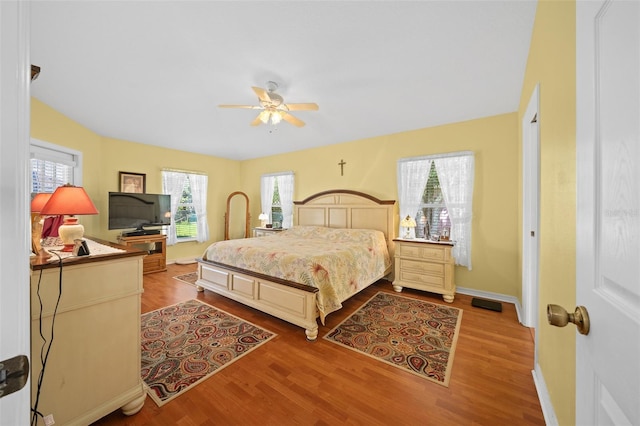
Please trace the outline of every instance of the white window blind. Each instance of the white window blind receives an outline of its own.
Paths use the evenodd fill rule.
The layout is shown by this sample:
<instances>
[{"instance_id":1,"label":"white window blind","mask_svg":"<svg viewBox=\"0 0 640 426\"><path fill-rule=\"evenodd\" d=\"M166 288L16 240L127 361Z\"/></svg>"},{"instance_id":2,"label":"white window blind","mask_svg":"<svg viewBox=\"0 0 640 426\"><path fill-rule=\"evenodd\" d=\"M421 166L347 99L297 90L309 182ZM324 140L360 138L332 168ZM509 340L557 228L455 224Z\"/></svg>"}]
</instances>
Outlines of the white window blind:
<instances>
[{"instance_id":1,"label":"white window blind","mask_svg":"<svg viewBox=\"0 0 640 426\"><path fill-rule=\"evenodd\" d=\"M82 154L78 151L73 150L45 142L32 139L30 147L31 183L31 193L38 193L43 192L52 193L59 186L69 183L77 186L81 186L82 167Z\"/></svg>"}]
</instances>

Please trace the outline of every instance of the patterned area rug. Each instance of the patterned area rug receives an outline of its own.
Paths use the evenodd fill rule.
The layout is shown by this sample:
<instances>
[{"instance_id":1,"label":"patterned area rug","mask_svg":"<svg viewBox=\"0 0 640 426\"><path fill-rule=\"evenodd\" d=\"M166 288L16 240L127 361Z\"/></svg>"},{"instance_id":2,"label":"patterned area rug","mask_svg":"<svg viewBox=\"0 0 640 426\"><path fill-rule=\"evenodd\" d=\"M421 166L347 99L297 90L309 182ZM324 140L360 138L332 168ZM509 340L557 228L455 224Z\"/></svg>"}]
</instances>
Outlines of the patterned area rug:
<instances>
[{"instance_id":1,"label":"patterned area rug","mask_svg":"<svg viewBox=\"0 0 640 426\"><path fill-rule=\"evenodd\" d=\"M159 407L164 404L233 362L248 354L253 350L273 338L276 334L258 327L228 313L194 299L141 315L141 337L142 357L141 376L147 387L148 393Z\"/></svg>"},{"instance_id":2,"label":"patterned area rug","mask_svg":"<svg viewBox=\"0 0 640 426\"><path fill-rule=\"evenodd\" d=\"M327 334L324 338L353 350L380 360L442 385L448 386L457 338L462 316L461 309L388 293L379 292L349 317Z\"/></svg>"},{"instance_id":3,"label":"patterned area rug","mask_svg":"<svg viewBox=\"0 0 640 426\"><path fill-rule=\"evenodd\" d=\"M173 277L173 278L183 282L185 282L189 284L195 285L196 282L198 277L197 272L193 272L176 276Z\"/></svg>"}]
</instances>

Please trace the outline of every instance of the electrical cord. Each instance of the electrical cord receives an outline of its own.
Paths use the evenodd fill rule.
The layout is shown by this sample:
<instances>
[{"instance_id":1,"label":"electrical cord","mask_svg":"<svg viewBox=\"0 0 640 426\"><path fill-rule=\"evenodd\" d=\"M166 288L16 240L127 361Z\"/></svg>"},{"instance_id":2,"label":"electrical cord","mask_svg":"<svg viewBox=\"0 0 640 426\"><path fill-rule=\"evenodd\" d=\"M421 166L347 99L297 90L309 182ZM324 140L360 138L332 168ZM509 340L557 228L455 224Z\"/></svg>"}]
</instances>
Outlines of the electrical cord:
<instances>
[{"instance_id":1,"label":"electrical cord","mask_svg":"<svg viewBox=\"0 0 640 426\"><path fill-rule=\"evenodd\" d=\"M38 418L44 418L44 415L38 411L39 399L43 383L46 366L54 338L54 328L58 307L61 299L62 293L63 264L62 257L54 251L50 251L58 257L59 273L59 288L58 297L53 311L51 327L50 339L47 346L47 340L44 335L43 330L43 320L42 316L43 308L43 304L40 291L43 269L40 270L37 287L37 294L40 308L39 315L39 332L40 336L43 341L40 351L41 368L37 382L37 388L35 398L34 405L31 409L32 414L31 421L31 426L36 426L38 422Z\"/></svg>"}]
</instances>

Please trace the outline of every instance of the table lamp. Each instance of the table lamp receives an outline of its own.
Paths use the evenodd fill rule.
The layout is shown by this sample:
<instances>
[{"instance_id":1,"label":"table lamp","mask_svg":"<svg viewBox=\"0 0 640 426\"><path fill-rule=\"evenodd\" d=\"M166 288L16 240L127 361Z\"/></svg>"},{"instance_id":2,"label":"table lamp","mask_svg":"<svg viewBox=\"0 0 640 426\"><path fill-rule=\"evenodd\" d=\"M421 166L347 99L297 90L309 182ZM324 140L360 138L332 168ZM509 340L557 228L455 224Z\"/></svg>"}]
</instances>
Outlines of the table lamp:
<instances>
[{"instance_id":1,"label":"table lamp","mask_svg":"<svg viewBox=\"0 0 640 426\"><path fill-rule=\"evenodd\" d=\"M48 202L52 195L51 193L37 193L31 201L31 214L32 236L31 234L32 242L32 250L36 255L37 258L43 261L51 257L51 254L47 251L41 245L43 225L44 216L40 213L45 204Z\"/></svg>"},{"instance_id":2,"label":"table lamp","mask_svg":"<svg viewBox=\"0 0 640 426\"><path fill-rule=\"evenodd\" d=\"M406 239L411 239L410 229L416 227L416 222L410 215L406 215L408 216L402 220L400 224L401 226L406 228L406 230L405 234L403 238Z\"/></svg>"},{"instance_id":3,"label":"table lamp","mask_svg":"<svg viewBox=\"0 0 640 426\"><path fill-rule=\"evenodd\" d=\"M61 239L64 245L63 252L72 252L76 239L82 239L84 234L84 227L78 223L78 218L74 215L87 215L99 213L95 206L83 188L68 184L57 188L47 203L45 204L40 213L44 215L65 215L64 223L59 227L58 232Z\"/></svg>"},{"instance_id":4,"label":"table lamp","mask_svg":"<svg viewBox=\"0 0 640 426\"><path fill-rule=\"evenodd\" d=\"M261 224L260 226L261 228L265 228L268 220L269 218L267 214L265 213L261 213L258 218L260 220Z\"/></svg>"}]
</instances>

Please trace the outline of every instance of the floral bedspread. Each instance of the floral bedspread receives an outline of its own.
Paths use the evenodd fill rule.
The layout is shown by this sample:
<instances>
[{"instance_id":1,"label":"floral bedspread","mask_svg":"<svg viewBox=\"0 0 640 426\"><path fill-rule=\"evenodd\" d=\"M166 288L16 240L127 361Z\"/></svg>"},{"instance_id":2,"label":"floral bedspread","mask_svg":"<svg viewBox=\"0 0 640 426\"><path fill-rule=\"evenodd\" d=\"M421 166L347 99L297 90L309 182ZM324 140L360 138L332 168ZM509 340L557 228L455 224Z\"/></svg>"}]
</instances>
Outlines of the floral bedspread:
<instances>
[{"instance_id":1,"label":"floral bedspread","mask_svg":"<svg viewBox=\"0 0 640 426\"><path fill-rule=\"evenodd\" d=\"M317 298L317 306L323 325L326 315L343 307L341 302L383 276L391 261L383 232L374 230L358 229L337 229L314 226L298 226L273 235L262 237L222 241L211 244L203 255L203 259L233 266L251 271L318 288Z\"/></svg>"}]
</instances>

